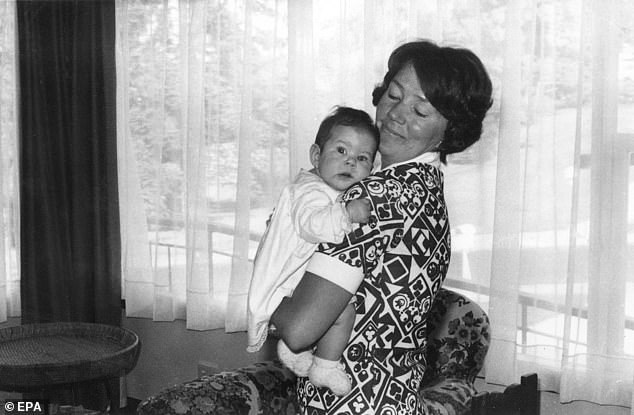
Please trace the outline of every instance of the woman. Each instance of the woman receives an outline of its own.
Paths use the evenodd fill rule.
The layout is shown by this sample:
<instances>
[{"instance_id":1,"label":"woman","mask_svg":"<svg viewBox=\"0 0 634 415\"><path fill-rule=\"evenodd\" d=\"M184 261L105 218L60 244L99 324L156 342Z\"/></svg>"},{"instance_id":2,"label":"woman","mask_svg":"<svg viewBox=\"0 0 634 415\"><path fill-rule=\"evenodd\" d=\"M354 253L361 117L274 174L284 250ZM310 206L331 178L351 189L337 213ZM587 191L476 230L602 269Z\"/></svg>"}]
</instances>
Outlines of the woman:
<instances>
[{"instance_id":1,"label":"woman","mask_svg":"<svg viewBox=\"0 0 634 415\"><path fill-rule=\"evenodd\" d=\"M298 380L298 396L304 413L318 414L401 413L426 414L425 404L417 394L425 369L426 327L427 313L446 276L450 257L450 230L443 192L443 175L439 168L449 154L463 151L479 139L485 114L491 105L491 81L480 60L467 49L440 47L428 41L415 41L400 46L391 54L385 79L373 92L373 103L376 107L376 122L380 132L381 170L349 189L344 199L368 198L374 210L370 222L354 231L340 244L322 244L311 259L306 272L291 298L285 298L271 319L281 337L293 351L299 351L311 347L333 322L355 293L357 306L355 325L343 358L344 369L352 379L352 390L348 395L338 398L325 388L315 388L305 377Z\"/></svg>"}]
</instances>

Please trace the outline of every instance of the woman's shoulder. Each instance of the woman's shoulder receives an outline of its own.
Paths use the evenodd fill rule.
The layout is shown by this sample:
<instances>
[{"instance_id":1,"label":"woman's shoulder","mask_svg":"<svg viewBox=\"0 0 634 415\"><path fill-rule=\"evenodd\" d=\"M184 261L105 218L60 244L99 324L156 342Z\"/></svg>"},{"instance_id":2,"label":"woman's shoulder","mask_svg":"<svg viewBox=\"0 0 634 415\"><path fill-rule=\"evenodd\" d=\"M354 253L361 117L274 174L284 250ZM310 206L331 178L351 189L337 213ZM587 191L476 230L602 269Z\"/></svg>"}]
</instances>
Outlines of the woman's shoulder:
<instances>
[{"instance_id":1,"label":"woman's shoulder","mask_svg":"<svg viewBox=\"0 0 634 415\"><path fill-rule=\"evenodd\" d=\"M417 162L410 162L387 168L376 172L372 175L367 177L363 182L367 183L388 182L396 181L404 185L411 185L420 182L428 185L432 185L436 186L442 184L443 178L443 173L439 166L434 164Z\"/></svg>"},{"instance_id":2,"label":"woman's shoulder","mask_svg":"<svg viewBox=\"0 0 634 415\"><path fill-rule=\"evenodd\" d=\"M376 172L349 188L343 196L344 200L350 200L362 197L367 197L389 203L395 201L400 200L402 196L411 197L414 195L420 195L431 193L439 194L442 190L443 184L442 171L437 167L429 164L421 163L407 163L391 168L387 168Z\"/></svg>"}]
</instances>

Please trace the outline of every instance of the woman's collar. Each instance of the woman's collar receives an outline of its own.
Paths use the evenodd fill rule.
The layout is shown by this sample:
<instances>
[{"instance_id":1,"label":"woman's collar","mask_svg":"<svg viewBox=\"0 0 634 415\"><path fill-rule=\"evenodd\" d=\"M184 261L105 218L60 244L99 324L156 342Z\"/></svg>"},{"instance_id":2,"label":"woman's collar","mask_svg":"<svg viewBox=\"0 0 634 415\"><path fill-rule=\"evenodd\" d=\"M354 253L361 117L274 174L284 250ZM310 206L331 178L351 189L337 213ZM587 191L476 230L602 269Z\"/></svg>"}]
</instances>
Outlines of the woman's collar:
<instances>
[{"instance_id":1,"label":"woman's collar","mask_svg":"<svg viewBox=\"0 0 634 415\"><path fill-rule=\"evenodd\" d=\"M379 170L389 167L392 168L401 165L411 163L421 163L428 164L432 165L436 167L440 167L440 156L438 152L428 152L420 155L412 159L396 163L391 164L388 166L381 166Z\"/></svg>"}]
</instances>

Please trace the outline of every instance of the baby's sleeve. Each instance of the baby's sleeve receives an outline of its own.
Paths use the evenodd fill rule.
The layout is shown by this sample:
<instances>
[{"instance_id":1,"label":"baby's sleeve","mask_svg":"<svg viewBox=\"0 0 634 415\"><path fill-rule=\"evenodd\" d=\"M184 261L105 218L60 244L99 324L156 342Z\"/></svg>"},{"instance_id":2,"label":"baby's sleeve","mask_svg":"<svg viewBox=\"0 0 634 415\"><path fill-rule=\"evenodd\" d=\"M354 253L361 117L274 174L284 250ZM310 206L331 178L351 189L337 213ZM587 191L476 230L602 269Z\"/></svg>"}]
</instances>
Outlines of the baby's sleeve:
<instances>
[{"instance_id":1,"label":"baby's sleeve","mask_svg":"<svg viewBox=\"0 0 634 415\"><path fill-rule=\"evenodd\" d=\"M320 243L324 242L333 243L338 243L342 241L344 237L352 228L347 211L344 204L338 200L333 200L332 196L322 189L314 186L299 189L295 192L291 205L291 218L294 227L301 238L311 243Z\"/></svg>"}]
</instances>

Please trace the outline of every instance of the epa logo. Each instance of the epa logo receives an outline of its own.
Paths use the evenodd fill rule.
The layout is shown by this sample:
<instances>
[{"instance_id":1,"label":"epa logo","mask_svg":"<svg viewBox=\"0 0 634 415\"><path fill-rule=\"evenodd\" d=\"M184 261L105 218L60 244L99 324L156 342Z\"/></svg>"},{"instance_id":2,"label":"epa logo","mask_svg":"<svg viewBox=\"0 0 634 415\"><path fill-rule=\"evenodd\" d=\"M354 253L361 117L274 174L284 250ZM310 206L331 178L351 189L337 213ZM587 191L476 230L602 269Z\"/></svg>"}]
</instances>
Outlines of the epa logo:
<instances>
[{"instance_id":1,"label":"epa logo","mask_svg":"<svg viewBox=\"0 0 634 415\"><path fill-rule=\"evenodd\" d=\"M45 414L45 409L47 406L40 401L24 400L15 400L11 401L5 401L4 408L7 413L35 413L33 414L41 413Z\"/></svg>"}]
</instances>

